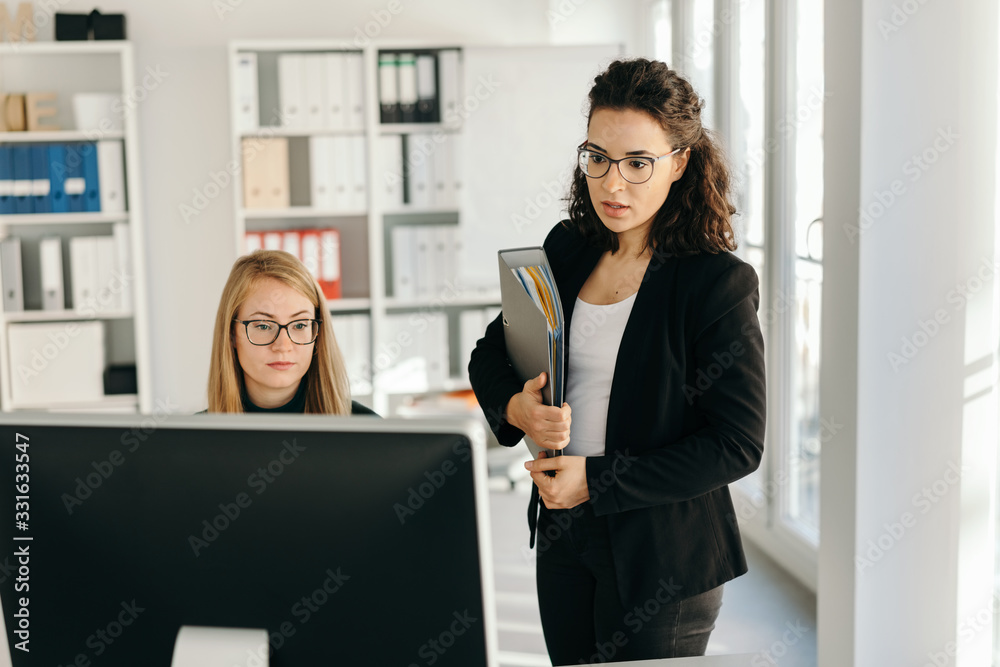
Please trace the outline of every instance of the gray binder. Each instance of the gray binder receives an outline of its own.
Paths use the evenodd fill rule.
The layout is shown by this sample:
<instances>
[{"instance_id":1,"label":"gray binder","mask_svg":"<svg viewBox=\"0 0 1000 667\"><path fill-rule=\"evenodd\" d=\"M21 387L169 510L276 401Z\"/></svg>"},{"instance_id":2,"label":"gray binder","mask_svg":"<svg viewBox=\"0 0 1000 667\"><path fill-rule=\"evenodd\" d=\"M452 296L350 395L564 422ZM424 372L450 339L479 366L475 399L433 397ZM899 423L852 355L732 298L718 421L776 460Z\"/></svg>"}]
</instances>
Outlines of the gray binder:
<instances>
[{"instance_id":1,"label":"gray binder","mask_svg":"<svg viewBox=\"0 0 1000 667\"><path fill-rule=\"evenodd\" d=\"M20 237L9 237L0 241L0 280L2 280L3 298L3 308L5 312L20 312L24 310L23 297L23 281Z\"/></svg>"},{"instance_id":2,"label":"gray binder","mask_svg":"<svg viewBox=\"0 0 1000 667\"><path fill-rule=\"evenodd\" d=\"M549 405L561 406L564 400L564 375L562 365L564 358L564 336L561 330L563 321L561 301L555 283L550 284L558 314L559 328L555 340L556 353L550 364L549 347L550 343L549 326L546 316L511 270L527 266L542 266L548 268L548 262L544 250L540 247L500 250L498 255L504 331L508 357L514 370L522 383L544 371L549 378L542 390L543 401ZM561 450L549 450L539 446L526 436L524 440L535 458L543 450L550 456L562 454Z\"/></svg>"}]
</instances>

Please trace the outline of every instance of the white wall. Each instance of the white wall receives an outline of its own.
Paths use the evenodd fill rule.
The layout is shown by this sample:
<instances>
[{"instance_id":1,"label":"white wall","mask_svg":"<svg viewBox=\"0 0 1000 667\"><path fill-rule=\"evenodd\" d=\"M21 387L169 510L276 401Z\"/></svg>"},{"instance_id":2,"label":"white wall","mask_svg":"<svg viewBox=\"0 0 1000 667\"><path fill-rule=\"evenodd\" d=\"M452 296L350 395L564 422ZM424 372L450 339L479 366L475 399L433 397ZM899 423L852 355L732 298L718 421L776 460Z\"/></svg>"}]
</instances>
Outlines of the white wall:
<instances>
[{"instance_id":1,"label":"white wall","mask_svg":"<svg viewBox=\"0 0 1000 667\"><path fill-rule=\"evenodd\" d=\"M128 36L135 46L137 73L151 67L166 75L138 108L142 176L146 208L154 401L181 412L204 408L213 319L219 295L234 258L233 193L227 188L198 215L186 222L178 211L209 184L213 173L222 172L230 157L228 101L227 42L233 39L270 38L356 39L366 30L381 39L412 39L459 45L511 45L565 43L633 43L630 3L603 0L567 0L565 8L546 0L507 0L503 3L454 0L399 1L379 0L289 0L279 3L256 0L179 0L172 2L122 0L100 4L104 13L125 12ZM69 0L60 11L88 12L94 4L76 0ZM389 4L402 9L391 14Z\"/></svg>"},{"instance_id":2,"label":"white wall","mask_svg":"<svg viewBox=\"0 0 1000 667\"><path fill-rule=\"evenodd\" d=\"M993 322L996 268L979 273L982 263L994 264L997 133L997 8L994 0L958 0L946 3L888 0L850 0L827 4L826 210L822 364L826 371L821 386L821 415L845 426L824 448L822 467L822 517L819 574L819 667L903 665L989 665L990 623L970 626L966 619L992 607L992 517L989 510L996 438L996 326ZM958 296L963 287L972 295L968 301Z\"/></svg>"}]
</instances>

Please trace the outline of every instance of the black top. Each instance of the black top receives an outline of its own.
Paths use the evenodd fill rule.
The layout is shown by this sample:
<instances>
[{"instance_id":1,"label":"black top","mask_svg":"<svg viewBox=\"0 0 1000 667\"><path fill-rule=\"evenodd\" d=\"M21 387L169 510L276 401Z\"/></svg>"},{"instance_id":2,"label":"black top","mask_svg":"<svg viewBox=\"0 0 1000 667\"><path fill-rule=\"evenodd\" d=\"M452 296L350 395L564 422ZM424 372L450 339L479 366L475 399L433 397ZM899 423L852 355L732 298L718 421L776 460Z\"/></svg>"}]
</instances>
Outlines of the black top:
<instances>
[{"instance_id":1,"label":"black top","mask_svg":"<svg viewBox=\"0 0 1000 667\"><path fill-rule=\"evenodd\" d=\"M758 279L754 268L729 252L678 257L655 253L647 268L618 348L608 407L605 455L586 458L586 472L594 513L608 518L619 590L626 608L643 604L664 580L682 585L681 599L706 591L747 571L735 513L727 485L757 469L762 456L765 426L765 373L763 340L758 320ZM469 366L471 385L500 444L511 446L522 440L523 432L503 420L508 400L524 388L507 359L502 316L495 318L473 352ZM564 222L554 227L543 244L562 300L567 333L579 292L603 253ZM528 517L533 540L538 489L534 488Z\"/></svg>"},{"instance_id":2,"label":"black top","mask_svg":"<svg viewBox=\"0 0 1000 667\"><path fill-rule=\"evenodd\" d=\"M262 408L256 405L252 402L245 392L241 396L244 413L304 413L306 398L305 391L306 383L302 380L296 393L289 402L281 406L274 408ZM379 417L379 415L369 408L357 402L352 400L351 415L365 415Z\"/></svg>"}]
</instances>

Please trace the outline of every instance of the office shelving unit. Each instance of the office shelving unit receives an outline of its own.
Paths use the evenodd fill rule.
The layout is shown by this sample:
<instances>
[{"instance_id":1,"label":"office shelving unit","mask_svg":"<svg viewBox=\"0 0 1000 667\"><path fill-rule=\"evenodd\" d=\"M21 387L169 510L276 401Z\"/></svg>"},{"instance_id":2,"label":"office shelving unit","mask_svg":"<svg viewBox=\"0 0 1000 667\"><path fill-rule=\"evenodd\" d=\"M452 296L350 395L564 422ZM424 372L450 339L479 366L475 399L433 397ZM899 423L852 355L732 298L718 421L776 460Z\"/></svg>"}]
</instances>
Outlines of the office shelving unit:
<instances>
[{"instance_id":1,"label":"office shelving unit","mask_svg":"<svg viewBox=\"0 0 1000 667\"><path fill-rule=\"evenodd\" d=\"M111 235L111 224L123 222L129 225L132 307L129 311L79 312L72 308L60 311L26 310L22 312L0 312L0 407L4 411L23 409L131 412L152 412L143 207L139 173L138 131L136 121L137 94L132 45L126 41L94 41L88 42L0 43L0 90L8 93L31 92L57 92L56 117L48 120L68 129L74 125L70 105L73 93L110 93L120 97L114 111L121 116L122 129L106 131L84 128L42 132L0 132L0 144L118 140L123 141L127 211L116 213L72 213L0 215L0 237L21 236L25 264L37 265L37 242L43 235L62 237L64 290L67 297L71 294L68 239L77 236ZM9 324L28 322L65 322L69 330L74 323L95 319L104 322L104 356L107 363L135 363L137 376L137 394L107 395L98 400L72 403L17 403L11 390L18 369L12 368L8 334ZM26 270L24 274L26 293L31 283L39 278ZM40 351L46 341L38 341Z\"/></svg>"}]
</instances>

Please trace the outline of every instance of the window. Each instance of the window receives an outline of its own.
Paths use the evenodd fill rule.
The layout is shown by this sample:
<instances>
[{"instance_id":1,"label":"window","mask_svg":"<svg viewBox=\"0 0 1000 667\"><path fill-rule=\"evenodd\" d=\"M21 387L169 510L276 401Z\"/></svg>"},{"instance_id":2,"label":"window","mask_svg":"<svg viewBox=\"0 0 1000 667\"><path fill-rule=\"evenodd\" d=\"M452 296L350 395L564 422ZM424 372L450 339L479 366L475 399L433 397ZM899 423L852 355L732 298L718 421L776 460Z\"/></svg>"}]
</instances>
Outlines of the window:
<instances>
[{"instance_id":1,"label":"window","mask_svg":"<svg viewBox=\"0 0 1000 667\"><path fill-rule=\"evenodd\" d=\"M657 39L654 54L674 53L677 67L710 103L703 117L706 125L715 128L731 158L736 189L738 254L757 270L760 281L760 317L768 359L768 431L762 468L733 487L737 513L747 533L799 578L814 586L819 529L819 464L822 441L833 433L819 417L820 303L822 280L823 156L823 0L671 0L669 13L674 25L669 46Z\"/></svg>"}]
</instances>

